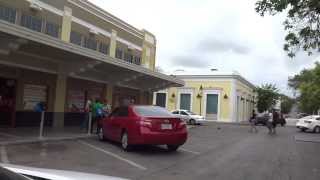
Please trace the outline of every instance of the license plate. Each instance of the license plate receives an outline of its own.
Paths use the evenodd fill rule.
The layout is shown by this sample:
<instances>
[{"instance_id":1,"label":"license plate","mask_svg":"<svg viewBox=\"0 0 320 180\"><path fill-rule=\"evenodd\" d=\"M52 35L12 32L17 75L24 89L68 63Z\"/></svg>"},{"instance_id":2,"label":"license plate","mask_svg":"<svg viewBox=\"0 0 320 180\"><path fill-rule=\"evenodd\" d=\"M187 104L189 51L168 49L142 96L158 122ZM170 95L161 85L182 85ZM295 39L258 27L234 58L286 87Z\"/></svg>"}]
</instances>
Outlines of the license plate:
<instances>
[{"instance_id":1,"label":"license plate","mask_svg":"<svg viewBox=\"0 0 320 180\"><path fill-rule=\"evenodd\" d=\"M172 128L172 124L161 124L161 129L164 130L171 130Z\"/></svg>"}]
</instances>

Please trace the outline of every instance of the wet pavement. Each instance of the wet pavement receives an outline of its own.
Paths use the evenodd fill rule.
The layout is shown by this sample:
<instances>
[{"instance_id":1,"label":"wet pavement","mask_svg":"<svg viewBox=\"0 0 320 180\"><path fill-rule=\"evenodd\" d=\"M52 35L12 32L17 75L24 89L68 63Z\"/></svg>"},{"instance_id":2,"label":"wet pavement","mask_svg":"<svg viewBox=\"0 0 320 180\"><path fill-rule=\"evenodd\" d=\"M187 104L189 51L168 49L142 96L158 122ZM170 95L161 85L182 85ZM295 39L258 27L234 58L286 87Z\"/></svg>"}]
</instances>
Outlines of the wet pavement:
<instances>
[{"instance_id":1,"label":"wet pavement","mask_svg":"<svg viewBox=\"0 0 320 180\"><path fill-rule=\"evenodd\" d=\"M169 152L163 147L142 146L136 148L131 152L126 152L122 151L118 144L107 142L101 142L94 138L90 138L79 140L75 140L48 142L2 146L0 151L5 151L6 158L0 157L14 164L54 169L71 170L92 173L109 175L133 179L164 179L168 180L185 179L250 180L273 180L277 179L282 180L299 180L303 179L310 180L316 180L320 179L320 143L299 141L294 137L306 135L315 138L320 137L320 134L306 134L299 132L295 127L279 127L277 135L269 135L265 127L260 126L257 134L248 132L249 127L245 126L211 123L204 126L199 126L189 129L189 138L187 143L177 152Z\"/></svg>"}]
</instances>

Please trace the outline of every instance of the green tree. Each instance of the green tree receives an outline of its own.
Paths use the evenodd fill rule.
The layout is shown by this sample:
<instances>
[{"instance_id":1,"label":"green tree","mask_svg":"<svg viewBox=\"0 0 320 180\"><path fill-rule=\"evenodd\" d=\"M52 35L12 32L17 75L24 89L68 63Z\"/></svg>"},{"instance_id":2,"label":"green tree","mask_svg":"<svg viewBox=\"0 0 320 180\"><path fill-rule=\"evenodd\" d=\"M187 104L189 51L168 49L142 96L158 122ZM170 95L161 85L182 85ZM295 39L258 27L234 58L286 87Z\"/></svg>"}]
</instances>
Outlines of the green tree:
<instances>
[{"instance_id":1,"label":"green tree","mask_svg":"<svg viewBox=\"0 0 320 180\"><path fill-rule=\"evenodd\" d=\"M259 112L262 112L271 108L276 104L276 100L278 99L279 95L278 91L279 91L274 84L264 84L259 87L256 88L257 96L258 100L257 104L257 108Z\"/></svg>"},{"instance_id":2,"label":"green tree","mask_svg":"<svg viewBox=\"0 0 320 180\"><path fill-rule=\"evenodd\" d=\"M293 106L294 103L295 105L295 101L294 99L282 94L281 96L280 94L281 104L281 113L288 114L291 110Z\"/></svg>"},{"instance_id":3,"label":"green tree","mask_svg":"<svg viewBox=\"0 0 320 180\"><path fill-rule=\"evenodd\" d=\"M301 48L305 51L310 55L315 51L320 51L320 0L257 0L255 10L263 17L267 12L271 15L275 15L279 13L283 12L287 13L287 17L284 23L284 28L288 33L285 38L286 42L284 45L284 50L287 51L289 57L294 57L297 51L301 49Z\"/></svg>"},{"instance_id":4,"label":"green tree","mask_svg":"<svg viewBox=\"0 0 320 180\"><path fill-rule=\"evenodd\" d=\"M314 68L310 69L306 69L302 71L298 74L291 78L289 78L289 86L296 90L298 90L300 95L299 96L297 100L298 100L299 109L303 111L304 112L312 114L313 113L317 112L320 108L320 63L316 63Z\"/></svg>"}]
</instances>

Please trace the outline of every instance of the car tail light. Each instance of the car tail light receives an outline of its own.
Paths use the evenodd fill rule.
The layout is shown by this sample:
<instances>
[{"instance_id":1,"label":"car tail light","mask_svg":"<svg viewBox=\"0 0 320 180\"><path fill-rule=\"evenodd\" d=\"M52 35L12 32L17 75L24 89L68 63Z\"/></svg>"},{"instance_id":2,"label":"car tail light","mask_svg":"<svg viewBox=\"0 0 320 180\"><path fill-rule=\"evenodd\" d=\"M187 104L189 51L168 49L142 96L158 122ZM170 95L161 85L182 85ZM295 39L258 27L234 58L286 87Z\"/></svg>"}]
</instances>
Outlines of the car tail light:
<instances>
[{"instance_id":1,"label":"car tail light","mask_svg":"<svg viewBox=\"0 0 320 180\"><path fill-rule=\"evenodd\" d=\"M180 121L178 127L180 129L186 127L187 123L186 125L186 122L180 119Z\"/></svg>"},{"instance_id":2,"label":"car tail light","mask_svg":"<svg viewBox=\"0 0 320 180\"><path fill-rule=\"evenodd\" d=\"M140 123L140 125L144 127L148 127L151 128L152 127L152 123L151 120L141 120Z\"/></svg>"}]
</instances>

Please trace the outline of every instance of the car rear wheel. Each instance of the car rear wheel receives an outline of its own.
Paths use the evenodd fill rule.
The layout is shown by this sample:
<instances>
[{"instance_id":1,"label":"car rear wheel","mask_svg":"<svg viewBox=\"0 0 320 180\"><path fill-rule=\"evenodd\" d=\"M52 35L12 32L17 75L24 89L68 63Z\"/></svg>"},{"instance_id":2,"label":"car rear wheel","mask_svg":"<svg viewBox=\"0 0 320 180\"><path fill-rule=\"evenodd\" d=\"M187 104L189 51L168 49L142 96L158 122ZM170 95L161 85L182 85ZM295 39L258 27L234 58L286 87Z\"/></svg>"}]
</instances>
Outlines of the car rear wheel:
<instances>
[{"instance_id":1,"label":"car rear wheel","mask_svg":"<svg viewBox=\"0 0 320 180\"><path fill-rule=\"evenodd\" d=\"M303 128L300 129L301 132L305 132L307 130Z\"/></svg>"},{"instance_id":2,"label":"car rear wheel","mask_svg":"<svg viewBox=\"0 0 320 180\"><path fill-rule=\"evenodd\" d=\"M128 136L127 132L123 132L122 136L121 137L121 145L123 150L128 151L130 150L130 146L128 140Z\"/></svg>"},{"instance_id":3,"label":"car rear wheel","mask_svg":"<svg viewBox=\"0 0 320 180\"><path fill-rule=\"evenodd\" d=\"M105 139L103 129L102 127L98 129L98 137L100 141L104 141Z\"/></svg>"},{"instance_id":4,"label":"car rear wheel","mask_svg":"<svg viewBox=\"0 0 320 180\"><path fill-rule=\"evenodd\" d=\"M167 148L170 152L177 151L177 150L179 147L179 145L167 145Z\"/></svg>"},{"instance_id":5,"label":"car rear wheel","mask_svg":"<svg viewBox=\"0 0 320 180\"><path fill-rule=\"evenodd\" d=\"M316 133L320 133L320 126L316 126L314 129L315 134Z\"/></svg>"}]
</instances>

